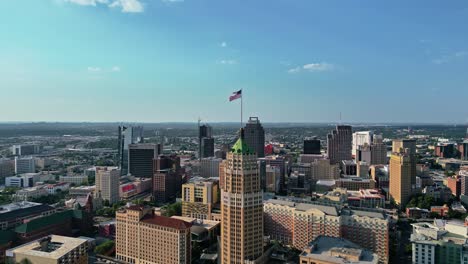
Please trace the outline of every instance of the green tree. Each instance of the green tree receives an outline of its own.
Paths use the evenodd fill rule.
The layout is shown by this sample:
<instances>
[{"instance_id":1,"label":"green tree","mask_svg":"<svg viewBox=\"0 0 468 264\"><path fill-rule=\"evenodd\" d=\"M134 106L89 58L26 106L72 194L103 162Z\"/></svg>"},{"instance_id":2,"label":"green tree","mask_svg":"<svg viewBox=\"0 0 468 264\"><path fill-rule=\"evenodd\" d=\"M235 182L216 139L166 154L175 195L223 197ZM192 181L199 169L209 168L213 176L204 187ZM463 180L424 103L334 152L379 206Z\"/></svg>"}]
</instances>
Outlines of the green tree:
<instances>
[{"instance_id":1,"label":"green tree","mask_svg":"<svg viewBox=\"0 0 468 264\"><path fill-rule=\"evenodd\" d=\"M163 206L162 208L163 210L163 215L169 217L176 215L180 216L182 212L181 203L179 202L177 202L175 203Z\"/></svg>"},{"instance_id":2,"label":"green tree","mask_svg":"<svg viewBox=\"0 0 468 264\"><path fill-rule=\"evenodd\" d=\"M115 246L115 242L112 240L108 240L95 248L94 252L97 254L103 255L107 254L112 250L113 250Z\"/></svg>"}]
</instances>

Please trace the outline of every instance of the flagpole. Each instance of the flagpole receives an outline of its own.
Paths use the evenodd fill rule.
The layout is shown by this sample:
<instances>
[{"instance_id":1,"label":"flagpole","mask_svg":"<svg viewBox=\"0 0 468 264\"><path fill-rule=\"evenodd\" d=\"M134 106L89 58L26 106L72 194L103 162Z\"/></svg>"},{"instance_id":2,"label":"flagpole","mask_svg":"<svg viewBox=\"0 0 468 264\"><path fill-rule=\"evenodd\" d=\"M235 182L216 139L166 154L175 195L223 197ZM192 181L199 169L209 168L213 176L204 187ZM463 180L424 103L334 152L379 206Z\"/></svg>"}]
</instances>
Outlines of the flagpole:
<instances>
[{"instance_id":1,"label":"flagpole","mask_svg":"<svg viewBox=\"0 0 468 264\"><path fill-rule=\"evenodd\" d=\"M241 94L241 129L243 125L243 94Z\"/></svg>"}]
</instances>

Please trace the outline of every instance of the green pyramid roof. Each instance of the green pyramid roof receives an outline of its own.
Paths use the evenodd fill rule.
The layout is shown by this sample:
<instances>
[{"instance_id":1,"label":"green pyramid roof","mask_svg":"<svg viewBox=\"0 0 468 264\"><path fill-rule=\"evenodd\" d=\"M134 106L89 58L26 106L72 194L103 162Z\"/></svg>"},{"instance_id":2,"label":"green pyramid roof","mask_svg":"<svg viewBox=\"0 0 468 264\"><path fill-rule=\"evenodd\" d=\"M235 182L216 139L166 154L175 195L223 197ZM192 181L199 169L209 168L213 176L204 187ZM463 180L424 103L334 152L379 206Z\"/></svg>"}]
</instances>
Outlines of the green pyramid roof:
<instances>
[{"instance_id":1,"label":"green pyramid roof","mask_svg":"<svg viewBox=\"0 0 468 264\"><path fill-rule=\"evenodd\" d=\"M231 149L231 153L242 154L242 155L249 154L249 155L254 154L254 151L246 144L244 139L241 136L236 142Z\"/></svg>"}]
</instances>

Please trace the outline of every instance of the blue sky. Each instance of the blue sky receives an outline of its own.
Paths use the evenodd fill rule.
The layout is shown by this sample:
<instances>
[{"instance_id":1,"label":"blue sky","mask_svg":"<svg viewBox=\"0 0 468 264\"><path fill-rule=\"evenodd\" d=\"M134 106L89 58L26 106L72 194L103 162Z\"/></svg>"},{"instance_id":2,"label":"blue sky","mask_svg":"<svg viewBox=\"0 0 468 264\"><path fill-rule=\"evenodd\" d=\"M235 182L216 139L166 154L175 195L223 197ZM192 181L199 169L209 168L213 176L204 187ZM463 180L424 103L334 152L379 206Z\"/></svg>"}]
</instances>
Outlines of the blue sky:
<instances>
[{"instance_id":1,"label":"blue sky","mask_svg":"<svg viewBox=\"0 0 468 264\"><path fill-rule=\"evenodd\" d=\"M146 122L195 121L199 117L208 122L239 121L239 102L228 103L227 98L234 91L242 88L244 92L244 116L259 116L262 121L275 122L295 121L304 122L336 122L341 111L345 122L468 122L468 1L398 1L272 0L265 1L187 0L3 0L0 10L0 121L123 121Z\"/></svg>"}]
</instances>

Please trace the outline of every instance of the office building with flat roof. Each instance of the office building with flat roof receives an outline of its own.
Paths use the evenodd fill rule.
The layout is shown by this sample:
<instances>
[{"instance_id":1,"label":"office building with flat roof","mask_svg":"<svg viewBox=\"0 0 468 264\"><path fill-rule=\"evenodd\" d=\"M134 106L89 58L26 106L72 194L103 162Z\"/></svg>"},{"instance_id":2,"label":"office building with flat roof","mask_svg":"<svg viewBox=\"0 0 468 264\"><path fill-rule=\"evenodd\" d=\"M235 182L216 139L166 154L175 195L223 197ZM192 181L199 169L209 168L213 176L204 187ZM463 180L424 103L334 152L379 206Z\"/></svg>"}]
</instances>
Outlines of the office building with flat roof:
<instances>
[{"instance_id":1,"label":"office building with flat roof","mask_svg":"<svg viewBox=\"0 0 468 264\"><path fill-rule=\"evenodd\" d=\"M27 263L50 264L60 264L64 263L71 264L84 264L88 263L88 242L86 239L69 237L54 235L50 235L8 250L7 250L6 255L8 259L16 263L24 263L21 261L30 261Z\"/></svg>"}]
</instances>

